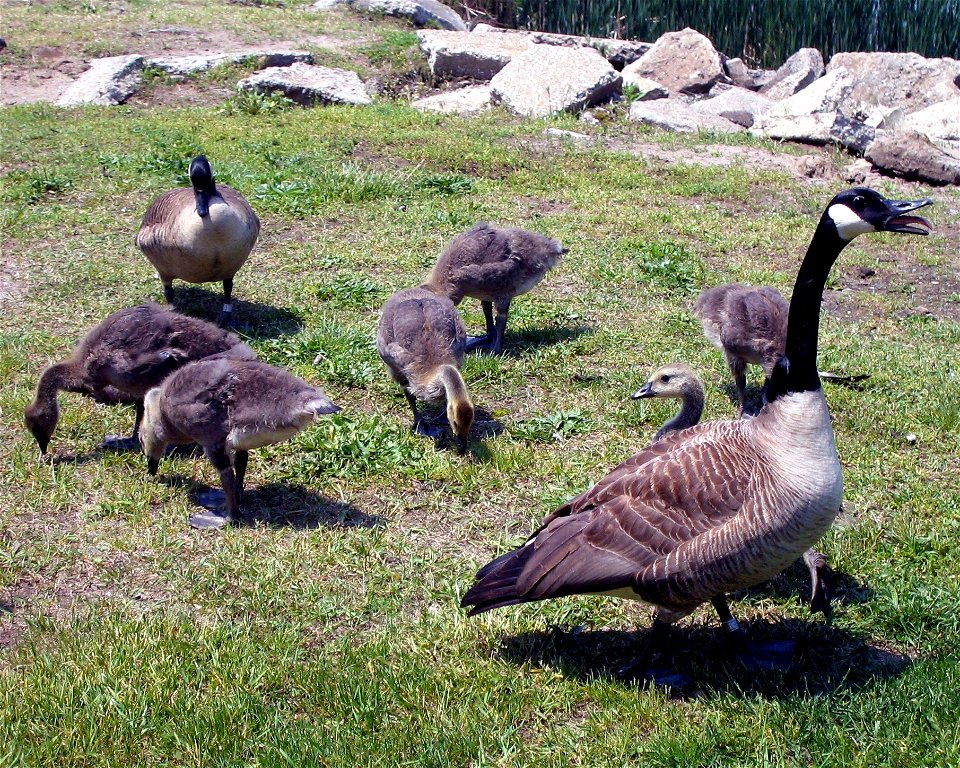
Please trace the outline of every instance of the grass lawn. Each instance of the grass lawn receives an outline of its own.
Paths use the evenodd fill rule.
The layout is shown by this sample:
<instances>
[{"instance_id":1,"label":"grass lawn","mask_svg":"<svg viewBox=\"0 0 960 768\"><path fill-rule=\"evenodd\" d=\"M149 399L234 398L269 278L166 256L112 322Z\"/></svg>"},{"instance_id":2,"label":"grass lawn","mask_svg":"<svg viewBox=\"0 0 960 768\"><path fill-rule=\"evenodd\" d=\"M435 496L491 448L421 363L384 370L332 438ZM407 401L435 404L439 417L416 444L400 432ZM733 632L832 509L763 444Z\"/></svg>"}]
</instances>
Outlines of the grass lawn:
<instances>
[{"instance_id":1,"label":"grass lawn","mask_svg":"<svg viewBox=\"0 0 960 768\"><path fill-rule=\"evenodd\" d=\"M678 625L661 661L692 673L697 685L680 694L623 683L616 676L648 626L650 609L615 599L573 597L466 618L458 603L480 564L521 542L542 517L644 444L674 411L672 402L633 402L628 397L661 362L686 361L700 370L709 391L705 419L735 416L732 383L721 355L707 343L690 311L699 289L728 280L771 284L787 294L824 203L847 184L838 172L845 158L817 151L829 170L816 180L791 172L787 161L801 150L748 139L678 138L617 122L586 128L572 120L518 121L499 111L471 120L423 114L384 97L370 107L305 109L204 98L197 107L169 103L175 85L157 80L135 106L65 110L39 104L0 108L0 436L0 766L282 766L960 765L960 474L960 191L885 179L878 186L888 197L934 197L931 237L863 236L843 253L828 284L821 335L821 369L872 375L859 390L826 384L845 478L845 515L819 545L841 577L832 627L809 615L803 565L736 598L731 607L753 638L795 638L802 651L792 670L756 673L726 657L716 616L704 607ZM132 243L141 216L157 193L185 183L189 157L206 152L219 179L243 191L263 220L261 239L235 286L237 331L266 359L320 385L343 410L290 441L251 454L245 526L212 534L187 527L198 493L218 484L215 470L201 457L169 457L151 479L143 455L101 452L101 436L129 430L134 412L63 393L52 460L41 461L21 418L41 371L111 311L163 296L157 275ZM571 251L536 289L513 304L503 358L469 357L464 372L481 414L466 458L409 433L409 410L372 346L379 308L393 290L418 284L448 239L483 218L537 230L560 239ZM3 8L11 61L27 67L47 25L65 52L122 52L137 42L123 30L206 24L269 40L328 37L328 59L397 84L417 56L401 25L339 11L330 17L291 7L135 1L119 5L64 2ZM212 320L220 309L220 287L175 284L179 310ZM589 133L585 144L543 134L549 126ZM476 301L460 305L472 330L483 323ZM184 87L215 93L223 72ZM708 165L702 158L732 154L746 161ZM751 161L760 156L785 159L782 171Z\"/></svg>"}]
</instances>

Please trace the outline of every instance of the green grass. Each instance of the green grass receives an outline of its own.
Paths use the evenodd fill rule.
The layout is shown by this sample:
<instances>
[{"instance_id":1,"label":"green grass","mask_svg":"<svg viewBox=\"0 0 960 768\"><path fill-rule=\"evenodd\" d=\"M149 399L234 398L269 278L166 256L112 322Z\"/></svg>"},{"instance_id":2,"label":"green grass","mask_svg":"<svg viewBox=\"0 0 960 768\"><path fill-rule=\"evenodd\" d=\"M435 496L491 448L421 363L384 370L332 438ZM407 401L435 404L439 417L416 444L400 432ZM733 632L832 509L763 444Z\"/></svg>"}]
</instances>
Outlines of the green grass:
<instances>
[{"instance_id":1,"label":"green grass","mask_svg":"<svg viewBox=\"0 0 960 768\"><path fill-rule=\"evenodd\" d=\"M622 124L595 130L599 145L578 149L543 137L543 128L571 120L522 122L497 113L468 121L422 114L385 100L363 107L0 109L0 275L4 280L0 323L0 765L113 766L325 765L330 766L957 765L960 548L960 391L957 265L960 191L884 181L889 196L936 198L931 238L862 237L840 257L824 307L820 366L838 372L871 372L862 389L826 385L845 477L845 518L819 543L842 578L833 626L811 618L801 598L807 576L801 567L737 597L733 609L753 637L796 638L803 651L795 669L758 674L726 660L715 617L704 607L678 625L662 660L694 675L697 689L677 697L617 680L649 621L647 608L598 597L567 598L467 619L457 605L478 567L525 537L547 514L646 443L675 406L628 399L656 365L673 360L694 364L708 385L707 418L733 416L729 372L689 311L701 287L731 279L769 283L787 293L821 208L842 182L813 182L780 172L647 160L629 146L655 143L679 153L713 137L676 138ZM253 452L247 477L250 525L212 535L187 528L199 492L219 483L203 457L173 455L151 479L142 456L98 452L102 435L129 431L134 413L64 393L51 461L41 461L20 419L41 371L112 310L163 295L157 277L132 242L141 215L156 194L185 182L186 163L197 151L207 153L219 178L246 193L263 220L262 238L234 286L238 330L263 358L321 385L342 409L289 442ZM419 283L449 238L481 219L531 228L559 238L571 251L538 288L513 302L503 358L469 357L463 371L482 415L467 458L410 433L410 411L372 346L379 308L392 291ZM86 28L79 3L5 9L20 30L67 15ZM179 309L208 319L219 311L219 286L175 287ZM407 38L371 32L369 57L391 59ZM223 5L227 25L292 10ZM340 11L328 20L304 11L312 24L381 29ZM140 1L128 12L157 26L170 22L161 6ZM460 305L469 329L483 327L478 305ZM852 274L862 264L877 270L867 290ZM744 150L797 150L738 138Z\"/></svg>"}]
</instances>

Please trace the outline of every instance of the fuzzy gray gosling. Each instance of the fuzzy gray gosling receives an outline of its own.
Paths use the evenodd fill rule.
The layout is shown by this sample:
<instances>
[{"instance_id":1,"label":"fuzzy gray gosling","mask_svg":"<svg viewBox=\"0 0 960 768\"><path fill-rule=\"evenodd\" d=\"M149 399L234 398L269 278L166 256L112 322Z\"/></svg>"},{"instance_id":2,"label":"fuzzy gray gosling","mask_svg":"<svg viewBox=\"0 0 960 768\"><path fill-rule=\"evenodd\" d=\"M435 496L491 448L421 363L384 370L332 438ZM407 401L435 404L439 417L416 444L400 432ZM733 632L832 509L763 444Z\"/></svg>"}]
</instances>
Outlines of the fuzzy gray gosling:
<instances>
[{"instance_id":1,"label":"fuzzy gray gosling","mask_svg":"<svg viewBox=\"0 0 960 768\"><path fill-rule=\"evenodd\" d=\"M466 453L470 429L474 420L475 409L460 370L465 354L466 331L462 320L451 300L424 287L398 291L384 304L378 326L377 349L391 377L402 388L413 413L413 431L433 437L439 436L438 430L427 425L417 406L417 399L429 402L446 401L446 413L459 453Z\"/></svg>"},{"instance_id":2,"label":"fuzzy gray gosling","mask_svg":"<svg viewBox=\"0 0 960 768\"><path fill-rule=\"evenodd\" d=\"M155 475L166 446L198 443L219 473L225 497L225 515L198 515L191 518L191 525L200 528L217 528L238 522L249 450L287 440L309 426L318 416L340 411L321 390L284 370L258 361L211 359L192 363L178 371L146 394L140 436L150 475Z\"/></svg>"}]
</instances>

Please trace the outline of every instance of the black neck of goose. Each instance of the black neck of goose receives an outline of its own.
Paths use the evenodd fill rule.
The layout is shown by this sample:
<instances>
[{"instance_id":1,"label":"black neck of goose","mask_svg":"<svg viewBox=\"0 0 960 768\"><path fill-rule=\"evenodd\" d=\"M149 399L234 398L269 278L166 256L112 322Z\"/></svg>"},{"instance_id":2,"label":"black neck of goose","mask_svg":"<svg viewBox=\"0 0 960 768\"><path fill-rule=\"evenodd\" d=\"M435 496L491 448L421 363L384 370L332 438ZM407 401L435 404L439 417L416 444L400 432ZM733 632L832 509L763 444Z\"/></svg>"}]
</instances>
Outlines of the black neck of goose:
<instances>
[{"instance_id":1,"label":"black neck of goose","mask_svg":"<svg viewBox=\"0 0 960 768\"><path fill-rule=\"evenodd\" d=\"M785 354L774 370L767 384L766 399L770 402L787 393L819 390L821 386L817 366L818 339L822 296L831 268L848 241L840 237L832 220L824 213L812 239L798 273L790 303Z\"/></svg>"}]
</instances>

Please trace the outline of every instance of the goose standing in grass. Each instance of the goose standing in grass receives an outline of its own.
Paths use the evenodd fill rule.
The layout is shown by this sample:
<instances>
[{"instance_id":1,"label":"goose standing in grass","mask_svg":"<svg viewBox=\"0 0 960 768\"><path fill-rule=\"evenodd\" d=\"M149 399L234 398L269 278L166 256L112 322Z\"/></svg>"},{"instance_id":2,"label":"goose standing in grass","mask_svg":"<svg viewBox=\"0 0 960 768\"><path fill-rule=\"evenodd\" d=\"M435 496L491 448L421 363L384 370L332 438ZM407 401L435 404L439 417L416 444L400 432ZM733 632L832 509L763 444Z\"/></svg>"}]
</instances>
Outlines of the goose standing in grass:
<instances>
[{"instance_id":1,"label":"goose standing in grass","mask_svg":"<svg viewBox=\"0 0 960 768\"><path fill-rule=\"evenodd\" d=\"M104 447L122 450L139 448L138 431L143 415L143 398L147 391L161 383L166 376L189 362L213 355L224 355L239 359L256 359L256 353L235 335L204 321L181 315L152 303L116 311L87 333L67 360L49 366L40 377L34 401L25 410L25 423L38 443L41 454L45 453L59 418L57 394L61 390L79 393L108 404L127 403L136 405L135 427L129 438L106 436Z\"/></svg>"},{"instance_id":2,"label":"goose standing in grass","mask_svg":"<svg viewBox=\"0 0 960 768\"><path fill-rule=\"evenodd\" d=\"M452 301L425 288L415 288L397 292L385 303L378 326L377 349L394 381L401 386L413 412L413 430L436 438L438 431L426 425L417 407L417 398L432 403L445 398L448 419L460 454L466 453L469 433L474 419L474 407L460 371L465 352L466 332L463 322Z\"/></svg>"},{"instance_id":3,"label":"goose standing in grass","mask_svg":"<svg viewBox=\"0 0 960 768\"><path fill-rule=\"evenodd\" d=\"M698 424L703 412L705 401L705 390L702 382L691 367L681 363L662 365L650 376L645 384L632 395L633 399L654 398L673 398L681 400L681 410L661 427L654 437L654 443L666 435ZM812 612L823 612L829 619L834 582L833 573L827 563L825 555L809 548L802 556L811 578L811 588L810 607Z\"/></svg>"},{"instance_id":4,"label":"goose standing in grass","mask_svg":"<svg viewBox=\"0 0 960 768\"><path fill-rule=\"evenodd\" d=\"M173 279L194 283L222 281L224 294L223 309L219 319L220 325L228 325L232 319L232 293L234 276L248 258L260 232L260 223L254 211L241 194L229 186L215 183L212 169L206 157L201 155L193 159L189 168L190 187L171 190L158 197L147 210L136 238L136 244L156 269L163 284L165 300L173 304Z\"/></svg>"},{"instance_id":5,"label":"goose standing in grass","mask_svg":"<svg viewBox=\"0 0 960 768\"><path fill-rule=\"evenodd\" d=\"M258 361L215 358L196 362L184 367L146 394L144 416L140 431L140 440L148 460L148 473L155 475L166 446L198 443L219 473L224 493L225 515L198 515L191 518L191 525L198 528L219 528L238 521L249 450L287 440L309 426L318 416L340 411L321 390L284 370Z\"/></svg>"},{"instance_id":6,"label":"goose standing in grass","mask_svg":"<svg viewBox=\"0 0 960 768\"><path fill-rule=\"evenodd\" d=\"M504 606L575 594L606 594L643 601L656 607L652 630L647 634L635 668L646 672L655 642L665 629L705 602L711 602L729 631L739 638L744 634L728 608L726 594L764 582L786 568L825 533L839 511L844 486L828 410L816 365L821 297L831 268L843 248L860 234L877 231L928 234L929 221L909 213L933 201L890 201L868 188L852 188L835 196L823 212L797 276L790 307L785 353L767 383L767 403L754 419L703 422L655 442L620 465L594 486L552 513L521 547L499 557L482 568L461 602L473 615Z\"/></svg>"},{"instance_id":7,"label":"goose standing in grass","mask_svg":"<svg viewBox=\"0 0 960 768\"><path fill-rule=\"evenodd\" d=\"M501 354L508 313L512 299L531 290L567 251L557 240L538 233L516 228L504 228L483 221L454 238L442 253L423 287L449 297L456 306L467 296L480 300L486 323L485 336L468 338L467 351L486 349L495 354Z\"/></svg>"}]
</instances>

